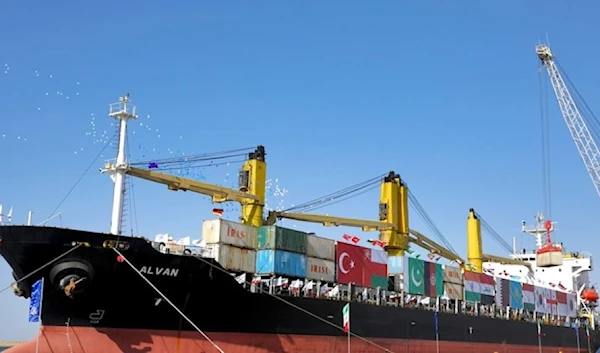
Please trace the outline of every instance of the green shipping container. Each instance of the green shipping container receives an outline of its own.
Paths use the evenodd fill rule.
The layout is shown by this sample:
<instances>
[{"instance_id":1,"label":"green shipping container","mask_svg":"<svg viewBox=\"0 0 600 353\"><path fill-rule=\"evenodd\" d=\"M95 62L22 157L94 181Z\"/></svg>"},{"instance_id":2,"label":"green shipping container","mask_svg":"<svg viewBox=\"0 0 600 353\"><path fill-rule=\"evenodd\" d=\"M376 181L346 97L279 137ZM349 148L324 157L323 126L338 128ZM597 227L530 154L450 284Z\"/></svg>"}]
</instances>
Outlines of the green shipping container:
<instances>
[{"instance_id":1,"label":"green shipping container","mask_svg":"<svg viewBox=\"0 0 600 353\"><path fill-rule=\"evenodd\" d=\"M295 230L271 225L273 226L263 226L258 229L258 249L269 249L282 250L302 254L306 254L307 242L307 233Z\"/></svg>"}]
</instances>

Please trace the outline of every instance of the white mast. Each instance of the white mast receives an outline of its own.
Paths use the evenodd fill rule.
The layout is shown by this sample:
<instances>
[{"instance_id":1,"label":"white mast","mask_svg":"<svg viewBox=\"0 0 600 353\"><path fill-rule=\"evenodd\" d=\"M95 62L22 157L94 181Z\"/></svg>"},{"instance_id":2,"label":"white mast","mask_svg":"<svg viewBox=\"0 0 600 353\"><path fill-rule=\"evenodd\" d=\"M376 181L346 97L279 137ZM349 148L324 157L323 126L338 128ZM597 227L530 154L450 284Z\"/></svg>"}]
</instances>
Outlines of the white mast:
<instances>
[{"instance_id":1,"label":"white mast","mask_svg":"<svg viewBox=\"0 0 600 353\"><path fill-rule=\"evenodd\" d=\"M127 123L129 119L136 119L135 106L129 103L129 94L119 98L119 102L110 105L109 116L119 120L119 134L117 152L117 158L114 165L108 165L104 172L108 172L114 182L113 204L111 222L110 233L117 235L121 234L125 186L125 176L127 168L126 149Z\"/></svg>"},{"instance_id":2,"label":"white mast","mask_svg":"<svg viewBox=\"0 0 600 353\"><path fill-rule=\"evenodd\" d=\"M540 213L538 213L535 218L537 223L535 228L526 228L526 222L522 220L522 232L534 235L536 238L536 249L540 249L544 244L543 236L549 232L545 227L544 222L544 216ZM554 223L556 222L551 222L550 232L554 232Z\"/></svg>"}]
</instances>

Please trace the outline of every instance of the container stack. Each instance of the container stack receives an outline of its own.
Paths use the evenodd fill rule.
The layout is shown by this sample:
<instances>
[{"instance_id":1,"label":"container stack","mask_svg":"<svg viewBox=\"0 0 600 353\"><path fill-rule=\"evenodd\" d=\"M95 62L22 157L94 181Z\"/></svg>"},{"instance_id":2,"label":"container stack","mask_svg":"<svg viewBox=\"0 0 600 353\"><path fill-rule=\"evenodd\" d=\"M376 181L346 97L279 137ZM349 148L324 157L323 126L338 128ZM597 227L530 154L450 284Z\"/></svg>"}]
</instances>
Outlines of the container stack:
<instances>
[{"instance_id":1,"label":"container stack","mask_svg":"<svg viewBox=\"0 0 600 353\"><path fill-rule=\"evenodd\" d=\"M463 300L464 287L463 286L463 276L462 272L460 268L446 265L442 267L444 267L443 279L443 283L444 293L447 298L454 300Z\"/></svg>"},{"instance_id":2,"label":"container stack","mask_svg":"<svg viewBox=\"0 0 600 353\"><path fill-rule=\"evenodd\" d=\"M305 278L307 270L306 252L307 248L307 233L295 230L271 225L258 228L258 235L256 259L256 274L261 275L286 276L301 278Z\"/></svg>"},{"instance_id":3,"label":"container stack","mask_svg":"<svg viewBox=\"0 0 600 353\"><path fill-rule=\"evenodd\" d=\"M330 239L319 237L312 235L307 235L306 264L306 278L310 280L322 281L331 283L335 282L336 269L335 264L336 246L335 241Z\"/></svg>"},{"instance_id":4,"label":"container stack","mask_svg":"<svg viewBox=\"0 0 600 353\"><path fill-rule=\"evenodd\" d=\"M222 219L217 219L213 220L207 220L203 222L202 234L207 246L202 252L202 256L215 259L219 264L229 271L249 273L254 273L256 269L257 228L251 226Z\"/></svg>"}]
</instances>

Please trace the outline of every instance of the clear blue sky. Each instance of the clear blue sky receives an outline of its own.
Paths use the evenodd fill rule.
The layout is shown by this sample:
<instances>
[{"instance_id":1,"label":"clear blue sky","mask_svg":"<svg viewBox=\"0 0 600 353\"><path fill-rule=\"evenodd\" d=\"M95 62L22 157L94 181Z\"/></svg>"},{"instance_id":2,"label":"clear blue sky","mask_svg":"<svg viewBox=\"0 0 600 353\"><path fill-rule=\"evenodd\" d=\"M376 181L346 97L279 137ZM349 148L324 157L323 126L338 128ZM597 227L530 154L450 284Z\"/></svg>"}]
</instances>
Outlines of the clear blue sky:
<instances>
[{"instance_id":1,"label":"clear blue sky","mask_svg":"<svg viewBox=\"0 0 600 353\"><path fill-rule=\"evenodd\" d=\"M279 197L272 191L268 203L287 206L321 196L391 170L399 171L440 229L463 255L465 251L465 219L472 206L510 243L514 235L521 244L520 221L542 210L538 67L534 46L548 34L553 50L594 111L600 111L596 99L600 80L597 15L600 8L594 1L579 1L576 6L554 6L546 1L376 1L312 1L294 4L273 1L251 2L188 2L106 1L99 4L70 1L49 1L6 2L0 14L2 45L0 60L0 149L4 163L0 175L0 203L14 207L14 222L25 223L28 210L34 210L36 222L47 218L101 148L103 131L113 132L107 106L128 91L138 106L139 121L132 125L132 159L146 159L224 150L261 144L267 146L269 174L288 193ZM560 115L554 98L550 100L553 219L559 222L556 237L572 249L597 251L595 220L600 211L600 199L594 189ZM212 218L210 201L199 195L169 192L163 187L136 180L135 195L139 233L150 236L161 232L199 237L202 219ZM111 179L96 172L105 158L114 158L114 150L107 151L61 207L62 217L49 224L104 231L109 228L112 191ZM33 336L37 325L27 323L27 301L4 292L0 304L0 339L25 339ZM377 218L378 191L321 210L330 214L371 219ZM211 182L229 185L235 180L236 166L203 169L192 173ZM316 224L286 224L338 239L345 232L369 238L356 230L322 228ZM11 283L9 266L0 263L0 286ZM483 241L487 252L506 254L487 236ZM412 227L430 233L416 216ZM228 208L225 217L237 218L236 208Z\"/></svg>"}]
</instances>

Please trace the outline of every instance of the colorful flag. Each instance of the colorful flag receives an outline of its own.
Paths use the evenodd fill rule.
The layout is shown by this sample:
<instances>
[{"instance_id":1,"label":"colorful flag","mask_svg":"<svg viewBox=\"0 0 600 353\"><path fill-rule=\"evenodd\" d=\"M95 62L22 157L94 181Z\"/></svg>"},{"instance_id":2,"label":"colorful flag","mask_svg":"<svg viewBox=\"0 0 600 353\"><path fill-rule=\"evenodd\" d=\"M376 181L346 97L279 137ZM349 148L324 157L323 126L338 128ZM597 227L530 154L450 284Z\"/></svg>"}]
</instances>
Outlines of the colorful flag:
<instances>
[{"instance_id":1,"label":"colorful flag","mask_svg":"<svg viewBox=\"0 0 600 353\"><path fill-rule=\"evenodd\" d=\"M30 299L29 314L29 322L39 322L41 315L41 309L43 293L43 279L40 279L33 284L32 287Z\"/></svg>"},{"instance_id":2,"label":"colorful flag","mask_svg":"<svg viewBox=\"0 0 600 353\"><path fill-rule=\"evenodd\" d=\"M424 268L424 278L427 282L424 288L424 295L430 297L442 297L444 289L443 286L443 270L442 265L432 262L422 261Z\"/></svg>"},{"instance_id":3,"label":"colorful flag","mask_svg":"<svg viewBox=\"0 0 600 353\"><path fill-rule=\"evenodd\" d=\"M386 290L388 286L388 271L387 267L388 263L387 253L383 250L375 249L363 248L364 263L363 278L363 284L370 288L375 288L379 287Z\"/></svg>"},{"instance_id":4,"label":"colorful flag","mask_svg":"<svg viewBox=\"0 0 600 353\"><path fill-rule=\"evenodd\" d=\"M464 271L464 277L465 297L465 301L472 302L480 302L481 300L480 278L480 274L475 272L469 271Z\"/></svg>"},{"instance_id":5,"label":"colorful flag","mask_svg":"<svg viewBox=\"0 0 600 353\"><path fill-rule=\"evenodd\" d=\"M567 293L559 291L556 292L557 307L558 311L558 315L563 316L568 316L569 312L568 310L568 306Z\"/></svg>"},{"instance_id":6,"label":"colorful flag","mask_svg":"<svg viewBox=\"0 0 600 353\"><path fill-rule=\"evenodd\" d=\"M342 311L343 315L343 329L346 333L350 332L350 304L348 303L343 307Z\"/></svg>"},{"instance_id":7,"label":"colorful flag","mask_svg":"<svg viewBox=\"0 0 600 353\"><path fill-rule=\"evenodd\" d=\"M404 285L405 291L411 294L418 294L422 295L424 292L424 272L423 262L415 258L409 257L404 257L405 265L403 266L404 270Z\"/></svg>"},{"instance_id":8,"label":"colorful flag","mask_svg":"<svg viewBox=\"0 0 600 353\"><path fill-rule=\"evenodd\" d=\"M405 257L405 272L404 276L405 280L405 287L410 294L424 295L430 297L441 297L444 292L443 280L444 274L442 265L433 262L429 262L417 259L418 258Z\"/></svg>"},{"instance_id":9,"label":"colorful flag","mask_svg":"<svg viewBox=\"0 0 600 353\"><path fill-rule=\"evenodd\" d=\"M546 303L545 292L544 288L537 286L534 287L535 303L535 310L536 312L544 314L549 313L546 308Z\"/></svg>"},{"instance_id":10,"label":"colorful flag","mask_svg":"<svg viewBox=\"0 0 600 353\"><path fill-rule=\"evenodd\" d=\"M536 309L535 304L536 302L534 292L534 286L531 284L523 283L522 286L522 290L524 309L529 311L533 311Z\"/></svg>"},{"instance_id":11,"label":"colorful flag","mask_svg":"<svg viewBox=\"0 0 600 353\"><path fill-rule=\"evenodd\" d=\"M506 307L510 305L510 281L506 279L501 278L497 278L496 283L496 305L500 307Z\"/></svg>"},{"instance_id":12,"label":"colorful flag","mask_svg":"<svg viewBox=\"0 0 600 353\"><path fill-rule=\"evenodd\" d=\"M509 306L514 309L523 309L523 295L522 286L520 282L516 281L509 281L510 293L510 299Z\"/></svg>"},{"instance_id":13,"label":"colorful flag","mask_svg":"<svg viewBox=\"0 0 600 353\"><path fill-rule=\"evenodd\" d=\"M494 287L495 289L495 281L493 276L488 275L484 273L480 273L480 277L481 303L485 305L490 305L494 303L495 292Z\"/></svg>"},{"instance_id":14,"label":"colorful flag","mask_svg":"<svg viewBox=\"0 0 600 353\"><path fill-rule=\"evenodd\" d=\"M556 291L552 290L553 289L546 288L545 291L546 305L547 309L547 313L553 315L557 315L558 313Z\"/></svg>"},{"instance_id":15,"label":"colorful flag","mask_svg":"<svg viewBox=\"0 0 600 353\"><path fill-rule=\"evenodd\" d=\"M219 217L222 216L222 215L224 211L223 209L214 208L212 211L214 215L219 216Z\"/></svg>"},{"instance_id":16,"label":"colorful flag","mask_svg":"<svg viewBox=\"0 0 600 353\"><path fill-rule=\"evenodd\" d=\"M336 247L337 259L337 274L338 282L344 284L353 283L359 286L374 288L376 287L387 288L387 253L383 250L367 248L346 243L338 242Z\"/></svg>"}]
</instances>

